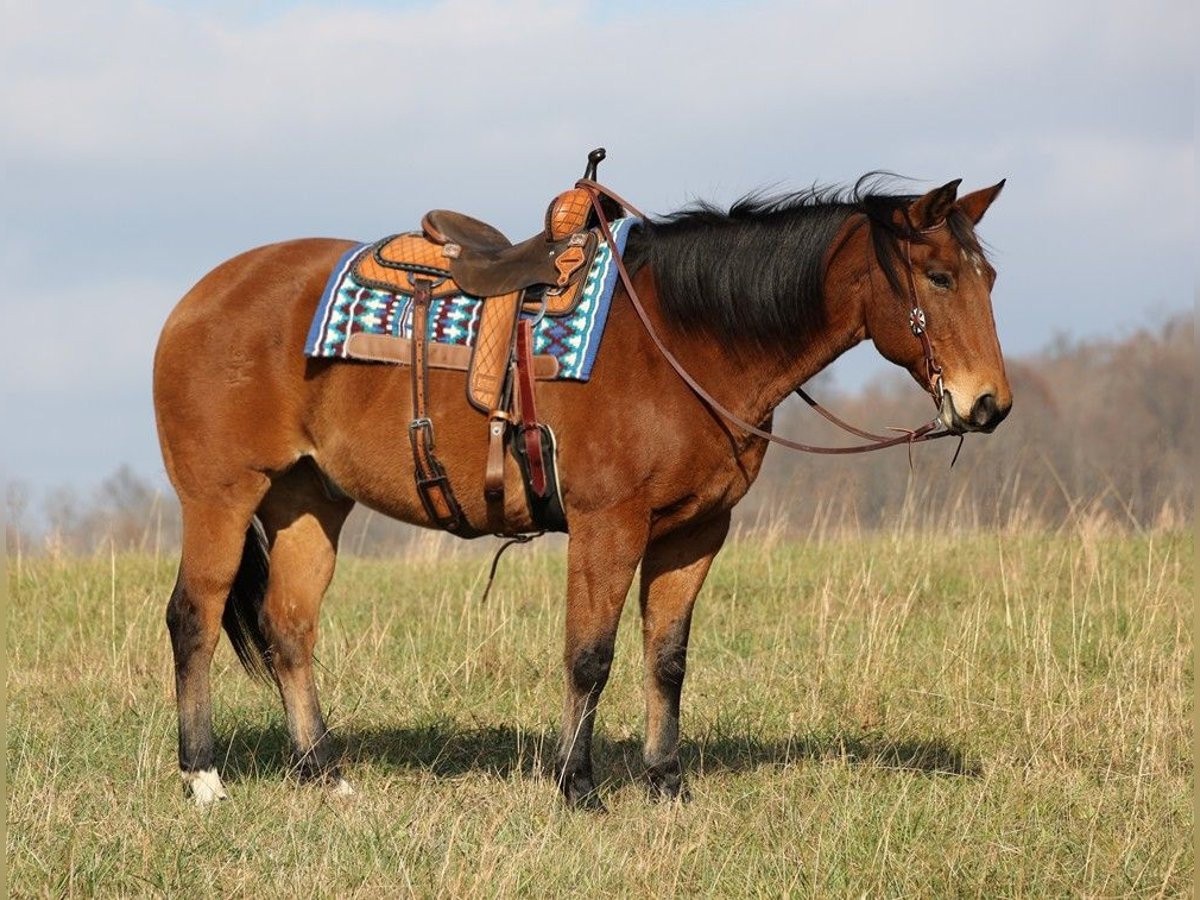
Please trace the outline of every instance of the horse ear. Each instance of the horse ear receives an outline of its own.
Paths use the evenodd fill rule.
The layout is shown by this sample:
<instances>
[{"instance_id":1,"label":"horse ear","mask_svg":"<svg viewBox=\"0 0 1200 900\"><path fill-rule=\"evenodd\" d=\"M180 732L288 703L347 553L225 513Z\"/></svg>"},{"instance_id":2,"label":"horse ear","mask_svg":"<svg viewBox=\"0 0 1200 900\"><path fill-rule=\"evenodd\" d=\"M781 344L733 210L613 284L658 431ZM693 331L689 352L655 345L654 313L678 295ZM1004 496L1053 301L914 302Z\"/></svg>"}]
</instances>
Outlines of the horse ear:
<instances>
[{"instance_id":1,"label":"horse ear","mask_svg":"<svg viewBox=\"0 0 1200 900\"><path fill-rule=\"evenodd\" d=\"M931 228L943 222L956 201L957 189L962 179L956 179L938 188L933 190L914 201L909 210L909 218L915 228L922 229Z\"/></svg>"},{"instance_id":2,"label":"horse ear","mask_svg":"<svg viewBox=\"0 0 1200 900\"><path fill-rule=\"evenodd\" d=\"M972 192L958 201L959 208L966 214L973 224L977 224L983 217L987 210L999 194L1005 185L1006 179L1002 179L999 183L991 187Z\"/></svg>"}]
</instances>

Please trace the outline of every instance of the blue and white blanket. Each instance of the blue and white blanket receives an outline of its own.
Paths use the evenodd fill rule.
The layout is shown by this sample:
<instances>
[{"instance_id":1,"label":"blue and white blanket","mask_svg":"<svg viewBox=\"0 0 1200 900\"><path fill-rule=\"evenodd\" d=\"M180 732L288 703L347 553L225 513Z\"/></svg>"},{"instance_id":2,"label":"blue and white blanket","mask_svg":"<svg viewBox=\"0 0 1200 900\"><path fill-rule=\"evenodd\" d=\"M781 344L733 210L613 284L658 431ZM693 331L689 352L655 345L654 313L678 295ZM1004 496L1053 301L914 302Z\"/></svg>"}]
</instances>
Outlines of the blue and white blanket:
<instances>
[{"instance_id":1,"label":"blue and white blanket","mask_svg":"<svg viewBox=\"0 0 1200 900\"><path fill-rule=\"evenodd\" d=\"M363 243L346 251L331 273L310 328L305 348L306 356L331 358L346 357L346 342L350 334L362 332L412 338L412 295L384 291L355 283L352 274L354 258L371 246ZM559 363L558 379L588 381L600 344L618 276L612 247L601 241L576 308L570 315L543 318L534 328L534 354L555 356ZM472 347L476 339L482 302L478 297L462 294L431 301L427 340ZM618 254L623 253L630 230L641 223L639 218L629 217L612 221L611 229Z\"/></svg>"}]
</instances>

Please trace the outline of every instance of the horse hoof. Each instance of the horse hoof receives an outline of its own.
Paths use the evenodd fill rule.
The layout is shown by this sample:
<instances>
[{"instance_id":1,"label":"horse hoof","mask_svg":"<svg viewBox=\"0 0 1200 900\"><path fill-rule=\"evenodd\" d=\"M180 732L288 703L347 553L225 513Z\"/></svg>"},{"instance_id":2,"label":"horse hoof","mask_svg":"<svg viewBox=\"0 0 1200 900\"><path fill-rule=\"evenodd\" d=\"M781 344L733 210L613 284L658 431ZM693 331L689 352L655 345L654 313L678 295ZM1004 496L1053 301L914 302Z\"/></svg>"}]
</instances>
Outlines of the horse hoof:
<instances>
[{"instance_id":1,"label":"horse hoof","mask_svg":"<svg viewBox=\"0 0 1200 900\"><path fill-rule=\"evenodd\" d=\"M691 794L678 770L666 773L651 768L648 772L648 783L647 787L649 796L652 801L685 804L691 801Z\"/></svg>"},{"instance_id":2,"label":"horse hoof","mask_svg":"<svg viewBox=\"0 0 1200 900\"><path fill-rule=\"evenodd\" d=\"M607 809L601 800L598 791L590 774L579 773L571 775L558 770L556 774L559 788L568 808L575 810L580 810L599 813L606 813Z\"/></svg>"},{"instance_id":3,"label":"horse hoof","mask_svg":"<svg viewBox=\"0 0 1200 900\"><path fill-rule=\"evenodd\" d=\"M692 801L691 791L685 785L677 784L671 787L651 783L648 790L650 800L657 803L686 805Z\"/></svg>"},{"instance_id":4,"label":"horse hoof","mask_svg":"<svg viewBox=\"0 0 1200 900\"><path fill-rule=\"evenodd\" d=\"M186 792L197 807L206 807L216 802L228 800L228 796L215 769L210 769L193 772L181 772Z\"/></svg>"},{"instance_id":5,"label":"horse hoof","mask_svg":"<svg viewBox=\"0 0 1200 900\"><path fill-rule=\"evenodd\" d=\"M340 777L335 781L330 783L328 789L331 796L338 797L349 797L358 794L346 779Z\"/></svg>"},{"instance_id":6,"label":"horse hoof","mask_svg":"<svg viewBox=\"0 0 1200 900\"><path fill-rule=\"evenodd\" d=\"M596 814L607 814L608 810L596 790L593 789L587 792L568 798L568 804L571 809Z\"/></svg>"}]
</instances>

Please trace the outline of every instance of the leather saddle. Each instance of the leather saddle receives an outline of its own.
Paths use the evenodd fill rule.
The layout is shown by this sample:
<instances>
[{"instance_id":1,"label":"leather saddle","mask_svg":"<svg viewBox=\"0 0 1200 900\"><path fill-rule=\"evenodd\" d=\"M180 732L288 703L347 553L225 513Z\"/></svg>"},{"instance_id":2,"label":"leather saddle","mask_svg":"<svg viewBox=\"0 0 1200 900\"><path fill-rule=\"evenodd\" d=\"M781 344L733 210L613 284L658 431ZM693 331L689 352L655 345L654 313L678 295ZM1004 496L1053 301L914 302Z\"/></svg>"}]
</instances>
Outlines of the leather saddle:
<instances>
[{"instance_id":1,"label":"leather saddle","mask_svg":"<svg viewBox=\"0 0 1200 900\"><path fill-rule=\"evenodd\" d=\"M589 194L579 187L561 193L548 206L542 231L515 245L493 225L462 213L436 208L423 216L420 231L388 236L364 250L353 264L351 274L357 283L395 293L412 293L417 279L429 281L432 299L464 294L484 299L476 344L469 367L468 395L472 404L487 414L496 409L514 345L516 324L522 308L554 317L568 315L576 309L599 244ZM591 177L604 154L602 149L590 154L586 177Z\"/></svg>"},{"instance_id":2,"label":"leather saddle","mask_svg":"<svg viewBox=\"0 0 1200 900\"><path fill-rule=\"evenodd\" d=\"M467 396L472 405L489 416L491 441L486 489L490 504L497 489L497 447L508 429L503 425L520 419L522 432L549 430L535 422L532 383L545 360L532 358L530 320L519 323L522 310L551 317L570 315L577 307L600 242L590 192L579 186L559 194L548 206L542 231L515 245L496 227L460 212L438 209L424 214L420 231L391 235L364 249L351 265L351 276L360 285L414 296L413 379L423 381L429 351L424 332L430 300L463 294L483 299L477 336L468 367ZM414 390L414 425L431 432L414 443L422 497L436 522L456 531L461 517L444 473L432 452L431 424ZM584 178L594 181L603 148L590 152ZM620 216L623 209L605 196L600 201L606 217ZM526 447L526 457L535 469L544 465L539 448ZM532 477L532 493L545 499L546 477ZM421 487L423 477L431 487Z\"/></svg>"}]
</instances>

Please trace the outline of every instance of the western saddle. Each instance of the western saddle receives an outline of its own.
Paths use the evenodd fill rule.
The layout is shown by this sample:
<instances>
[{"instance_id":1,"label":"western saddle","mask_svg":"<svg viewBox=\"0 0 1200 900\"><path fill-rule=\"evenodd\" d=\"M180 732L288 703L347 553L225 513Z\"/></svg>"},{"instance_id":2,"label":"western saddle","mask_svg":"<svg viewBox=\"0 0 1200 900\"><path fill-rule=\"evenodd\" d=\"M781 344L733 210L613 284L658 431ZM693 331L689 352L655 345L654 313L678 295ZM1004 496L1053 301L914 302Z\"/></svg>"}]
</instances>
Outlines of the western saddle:
<instances>
[{"instance_id":1,"label":"western saddle","mask_svg":"<svg viewBox=\"0 0 1200 900\"><path fill-rule=\"evenodd\" d=\"M516 245L490 224L459 212L432 209L421 220L422 231L388 236L365 249L352 264L351 275L358 284L412 297L412 336L405 359L378 354L378 335L353 335L357 339L375 339L374 345L364 343L362 356L405 362L411 366L413 419L409 427L418 492L428 515L440 527L459 533L466 523L444 469L434 452L434 428L426 404L427 372L433 351L455 349L428 342L428 313L433 299L465 294L483 299L476 341L467 363L467 396L472 405L488 416L489 448L485 480L489 532L505 535L503 467L510 429L516 429L515 451L525 477L527 497L539 529L566 530L558 494L552 431L536 419L534 377L553 377L558 367L551 358L533 357L533 325L540 316L566 316L577 308L599 243L591 192L579 184L594 180L605 149L591 151L582 182L554 198L547 209L543 231ZM599 201L607 219L623 214L621 205L602 194ZM523 310L534 318L520 318Z\"/></svg>"}]
</instances>

